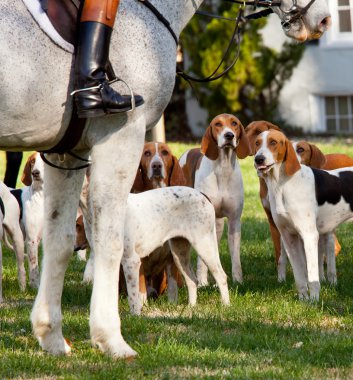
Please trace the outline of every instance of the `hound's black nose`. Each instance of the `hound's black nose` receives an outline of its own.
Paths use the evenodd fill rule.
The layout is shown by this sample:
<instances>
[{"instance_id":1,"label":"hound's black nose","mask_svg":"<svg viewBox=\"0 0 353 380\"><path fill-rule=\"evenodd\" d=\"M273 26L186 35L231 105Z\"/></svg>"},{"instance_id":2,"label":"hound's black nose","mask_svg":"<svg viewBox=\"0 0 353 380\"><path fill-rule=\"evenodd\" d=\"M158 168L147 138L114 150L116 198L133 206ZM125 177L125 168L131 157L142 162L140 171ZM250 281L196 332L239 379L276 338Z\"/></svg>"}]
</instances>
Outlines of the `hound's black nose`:
<instances>
[{"instance_id":1,"label":"hound's black nose","mask_svg":"<svg viewBox=\"0 0 353 380\"><path fill-rule=\"evenodd\" d=\"M232 140L234 138L234 134L231 132L226 132L224 136L226 140Z\"/></svg>"},{"instance_id":2,"label":"hound's black nose","mask_svg":"<svg viewBox=\"0 0 353 380\"><path fill-rule=\"evenodd\" d=\"M260 165L264 163L265 161L265 157L262 155L257 155L259 156L255 156L255 163L258 165Z\"/></svg>"},{"instance_id":3,"label":"hound's black nose","mask_svg":"<svg viewBox=\"0 0 353 380\"><path fill-rule=\"evenodd\" d=\"M35 177L39 177L40 175L40 171L36 169L37 170L33 170L32 172L32 176Z\"/></svg>"},{"instance_id":4,"label":"hound's black nose","mask_svg":"<svg viewBox=\"0 0 353 380\"><path fill-rule=\"evenodd\" d=\"M160 176L162 172L162 163L158 162L154 162L153 164L152 162L152 170L153 176Z\"/></svg>"}]
</instances>

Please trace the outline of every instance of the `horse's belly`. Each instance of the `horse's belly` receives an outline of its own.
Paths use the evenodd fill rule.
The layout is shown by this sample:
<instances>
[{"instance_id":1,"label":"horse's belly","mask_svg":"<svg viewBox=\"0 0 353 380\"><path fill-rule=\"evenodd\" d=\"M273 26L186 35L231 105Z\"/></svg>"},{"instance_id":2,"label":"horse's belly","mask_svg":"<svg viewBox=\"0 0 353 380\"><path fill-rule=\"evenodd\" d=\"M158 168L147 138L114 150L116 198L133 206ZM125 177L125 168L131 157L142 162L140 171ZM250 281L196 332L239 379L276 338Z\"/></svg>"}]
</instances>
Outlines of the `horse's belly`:
<instances>
[{"instance_id":1,"label":"horse's belly","mask_svg":"<svg viewBox=\"0 0 353 380\"><path fill-rule=\"evenodd\" d=\"M0 22L0 43L1 47L0 64L0 149L15 150L22 150L45 149L55 145L64 132L71 110L71 104L65 105L69 89L68 85L72 59L72 55L64 51L53 44L32 19L22 2L14 1L0 1L0 11L2 15Z\"/></svg>"}]
</instances>

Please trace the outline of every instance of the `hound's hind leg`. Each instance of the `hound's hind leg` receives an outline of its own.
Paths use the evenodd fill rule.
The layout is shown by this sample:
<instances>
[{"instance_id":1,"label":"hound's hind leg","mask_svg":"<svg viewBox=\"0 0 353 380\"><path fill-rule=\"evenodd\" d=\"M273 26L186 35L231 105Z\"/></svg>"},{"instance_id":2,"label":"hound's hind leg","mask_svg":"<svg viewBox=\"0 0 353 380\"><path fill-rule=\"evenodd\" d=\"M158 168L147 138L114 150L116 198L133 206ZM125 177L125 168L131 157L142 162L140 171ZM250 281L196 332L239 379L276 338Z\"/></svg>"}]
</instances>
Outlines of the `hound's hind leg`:
<instances>
[{"instance_id":1,"label":"hound's hind leg","mask_svg":"<svg viewBox=\"0 0 353 380\"><path fill-rule=\"evenodd\" d=\"M197 239L193 244L194 247L198 254L206 264L211 273L215 280L220 290L222 302L223 304L228 305L230 304L228 287L227 282L227 276L222 267L220 260L219 254L218 247L215 234L212 236L205 236L201 239Z\"/></svg>"},{"instance_id":2,"label":"hound's hind leg","mask_svg":"<svg viewBox=\"0 0 353 380\"><path fill-rule=\"evenodd\" d=\"M140 315L143 303L143 297L140 296L139 289L139 270L141 265L141 261L139 256L135 253L126 257L126 250L121 261L123 267L126 283L127 288L128 298L130 309L131 314L136 315Z\"/></svg>"},{"instance_id":3,"label":"hound's hind leg","mask_svg":"<svg viewBox=\"0 0 353 380\"><path fill-rule=\"evenodd\" d=\"M183 276L188 290L189 300L189 304L193 307L196 303L197 297L197 280L193 270L191 266L190 257L190 243L186 239L180 238L174 238L169 241L170 246L171 250L174 260L175 264ZM177 303L177 298L173 301Z\"/></svg>"},{"instance_id":4,"label":"hound's hind leg","mask_svg":"<svg viewBox=\"0 0 353 380\"><path fill-rule=\"evenodd\" d=\"M232 270L232 278L233 282L243 283L243 276L240 257L240 251L241 229L241 224L240 217L241 213L238 212L237 215L230 217L228 221L228 244L231 256Z\"/></svg>"},{"instance_id":5,"label":"hound's hind leg","mask_svg":"<svg viewBox=\"0 0 353 380\"><path fill-rule=\"evenodd\" d=\"M34 333L43 349L53 354L65 354L70 352L70 348L63 337L62 328L61 297L65 272L72 253L75 239L75 222L78 202L83 180L84 170L70 172L50 167L46 165L45 169L44 204L45 214L43 236L43 265L38 293L32 310L31 317ZM70 168L79 164L74 158L67 158L62 164L54 154L49 156L50 161L58 165L66 165ZM62 201L65 196L65 202Z\"/></svg>"},{"instance_id":6,"label":"hound's hind leg","mask_svg":"<svg viewBox=\"0 0 353 380\"><path fill-rule=\"evenodd\" d=\"M196 275L197 273L198 286L207 286L208 284L208 270L207 266L202 259L198 255L197 262L197 270ZM219 246L221 240L224 228L225 220L224 218L216 218L216 228L217 240Z\"/></svg>"}]
</instances>

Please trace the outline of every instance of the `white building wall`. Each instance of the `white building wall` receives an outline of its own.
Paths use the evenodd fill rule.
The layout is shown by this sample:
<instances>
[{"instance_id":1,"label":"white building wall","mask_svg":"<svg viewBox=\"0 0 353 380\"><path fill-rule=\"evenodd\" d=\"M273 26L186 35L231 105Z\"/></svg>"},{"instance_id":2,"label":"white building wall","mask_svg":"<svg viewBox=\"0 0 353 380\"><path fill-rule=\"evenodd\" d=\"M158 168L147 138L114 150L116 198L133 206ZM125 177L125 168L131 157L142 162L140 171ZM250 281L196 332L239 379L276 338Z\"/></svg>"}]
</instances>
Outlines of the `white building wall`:
<instances>
[{"instance_id":1,"label":"white building wall","mask_svg":"<svg viewBox=\"0 0 353 380\"><path fill-rule=\"evenodd\" d=\"M351 95L353 91L353 49L342 48L338 49L330 48L322 48L320 46L308 46L301 61L298 66L294 71L292 77L284 87L280 96L280 106L279 110L282 117L293 125L302 127L304 130L319 131L325 130L322 119L323 111L320 105L322 96L333 95Z\"/></svg>"},{"instance_id":2,"label":"white building wall","mask_svg":"<svg viewBox=\"0 0 353 380\"><path fill-rule=\"evenodd\" d=\"M319 132L326 131L325 120L324 96L342 96L353 95L353 43L349 40L344 42L335 40L336 31L335 30L337 21L333 16L333 26L330 32L328 32L320 40L318 45L308 45L299 64L294 70L292 76L282 89L280 96L279 108L280 116L291 125L301 127L304 131ZM266 45L280 51L282 45L286 39L281 31L281 27L277 21L276 16L271 16L268 23L264 29L264 41ZM332 7L332 15L336 10Z\"/></svg>"}]
</instances>

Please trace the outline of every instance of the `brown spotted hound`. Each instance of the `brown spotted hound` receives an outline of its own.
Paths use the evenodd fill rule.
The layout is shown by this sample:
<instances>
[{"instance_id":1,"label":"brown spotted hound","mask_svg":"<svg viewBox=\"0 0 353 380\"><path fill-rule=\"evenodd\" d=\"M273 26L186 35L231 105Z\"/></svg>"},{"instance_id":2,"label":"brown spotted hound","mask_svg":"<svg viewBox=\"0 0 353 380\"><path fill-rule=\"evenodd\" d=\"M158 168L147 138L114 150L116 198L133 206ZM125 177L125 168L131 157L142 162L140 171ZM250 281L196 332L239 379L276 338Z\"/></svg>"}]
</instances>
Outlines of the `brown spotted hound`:
<instances>
[{"instance_id":1,"label":"brown spotted hound","mask_svg":"<svg viewBox=\"0 0 353 380\"><path fill-rule=\"evenodd\" d=\"M163 245L168 244L176 266L183 277L188 290L190 305L195 305L197 297L197 280L192 268L190 258L190 249L192 245L205 263L215 279L220 290L222 303L229 305L229 296L227 282L227 277L220 263L215 226L215 217L214 208L206 197L195 189L183 186L174 186L155 189L135 194L128 194L124 233L124 251L121 263L124 271L130 309L133 314L139 315L145 299L145 295L140 293L140 269L141 261ZM93 251L91 250L90 260L93 267ZM89 242L91 234L87 234ZM177 302L177 293L174 301ZM86 228L86 232L91 230Z\"/></svg>"},{"instance_id":2,"label":"brown spotted hound","mask_svg":"<svg viewBox=\"0 0 353 380\"><path fill-rule=\"evenodd\" d=\"M177 158L173 155L169 146L165 143L153 142L145 142L139 166L131 192L138 193L157 188L181 185L186 185L185 179ZM177 299L178 287L182 287L183 281L180 273L175 265L168 242L158 248L143 259L140 269L140 293L143 303L147 301L147 296L157 297L163 294L167 288L169 300L173 302ZM88 260L84 276L84 282L90 282L93 275L93 271L92 260ZM85 241L82 231L83 218L78 221L77 230L77 239ZM122 277L120 283L125 282L124 277ZM85 211L88 208L81 204Z\"/></svg>"},{"instance_id":3,"label":"brown spotted hound","mask_svg":"<svg viewBox=\"0 0 353 380\"><path fill-rule=\"evenodd\" d=\"M231 257L232 267L232 280L242 283L243 279L240 257L241 224L240 220L243 208L244 198L243 182L238 159L242 159L248 156L250 152L249 142L241 122L236 116L229 114L220 114L213 119L207 129L202 139L201 147L189 150L183 154L179 161L189 186L193 187L207 196L213 205L216 213L216 225L218 241L220 241L224 225L224 218L228 218L228 246ZM200 285L208 285L207 269L200 259L197 266L197 276Z\"/></svg>"},{"instance_id":4,"label":"brown spotted hound","mask_svg":"<svg viewBox=\"0 0 353 380\"><path fill-rule=\"evenodd\" d=\"M280 233L287 254L291 263L298 291L300 298L310 298L318 301L320 293L318 246L320 239L333 233L337 226L353 217L353 167L343 168L330 171L326 171L305 166L300 164L293 146L282 132L274 130L270 130L261 133L255 140L255 167L258 174L266 183L271 213L274 221ZM328 262L334 257L333 240L330 248L325 251L333 253L327 258Z\"/></svg>"}]
</instances>

